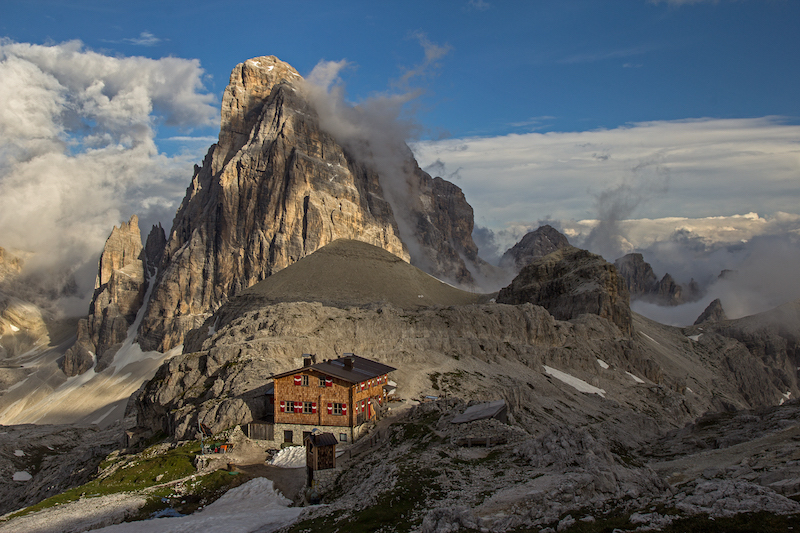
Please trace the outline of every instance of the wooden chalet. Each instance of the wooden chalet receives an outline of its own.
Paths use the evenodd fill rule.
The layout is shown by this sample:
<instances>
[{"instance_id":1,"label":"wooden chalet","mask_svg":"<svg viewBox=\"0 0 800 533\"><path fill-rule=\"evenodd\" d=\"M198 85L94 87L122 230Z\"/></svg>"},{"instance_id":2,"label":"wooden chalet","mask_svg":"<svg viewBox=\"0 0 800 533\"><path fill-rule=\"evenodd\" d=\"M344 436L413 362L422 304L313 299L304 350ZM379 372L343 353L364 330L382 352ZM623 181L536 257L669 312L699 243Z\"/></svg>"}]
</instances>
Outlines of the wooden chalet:
<instances>
[{"instance_id":1,"label":"wooden chalet","mask_svg":"<svg viewBox=\"0 0 800 533\"><path fill-rule=\"evenodd\" d=\"M269 402L274 414L274 439L284 443L301 444L314 428L323 427L334 434L340 442L350 442L359 437L361 425L374 419L384 410L387 400L385 386L389 381L388 374L396 368L347 352L341 357L316 363L314 356L304 354L304 367L273 376L274 388Z\"/></svg>"}]
</instances>

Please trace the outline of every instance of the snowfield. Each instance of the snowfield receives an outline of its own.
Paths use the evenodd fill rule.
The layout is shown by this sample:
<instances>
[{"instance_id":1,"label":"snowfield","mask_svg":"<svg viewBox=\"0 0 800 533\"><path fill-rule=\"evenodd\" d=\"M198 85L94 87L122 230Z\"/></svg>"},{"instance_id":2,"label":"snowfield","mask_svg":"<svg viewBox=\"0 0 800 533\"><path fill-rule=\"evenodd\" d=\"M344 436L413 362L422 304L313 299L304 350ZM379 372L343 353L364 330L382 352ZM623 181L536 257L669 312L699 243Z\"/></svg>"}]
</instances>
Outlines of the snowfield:
<instances>
[{"instance_id":1,"label":"snowfield","mask_svg":"<svg viewBox=\"0 0 800 533\"><path fill-rule=\"evenodd\" d=\"M306 466L306 449L302 446L294 446L290 447L284 448L271 460L270 465L286 468L297 468Z\"/></svg>"},{"instance_id":2,"label":"snowfield","mask_svg":"<svg viewBox=\"0 0 800 533\"><path fill-rule=\"evenodd\" d=\"M571 386L581 392L597 394L604 398L605 396L606 390L595 387L584 381L571 375L553 368L546 365L543 365L545 372L566 384Z\"/></svg>"},{"instance_id":3,"label":"snowfield","mask_svg":"<svg viewBox=\"0 0 800 533\"><path fill-rule=\"evenodd\" d=\"M106 533L193 533L201 531L205 533L244 533L254 531L269 533L294 522L304 509L297 507L288 507L291 502L275 490L272 481L265 478L256 478L229 491L219 499L201 511L185 517L171 517L119 524L96 530Z\"/></svg>"}]
</instances>

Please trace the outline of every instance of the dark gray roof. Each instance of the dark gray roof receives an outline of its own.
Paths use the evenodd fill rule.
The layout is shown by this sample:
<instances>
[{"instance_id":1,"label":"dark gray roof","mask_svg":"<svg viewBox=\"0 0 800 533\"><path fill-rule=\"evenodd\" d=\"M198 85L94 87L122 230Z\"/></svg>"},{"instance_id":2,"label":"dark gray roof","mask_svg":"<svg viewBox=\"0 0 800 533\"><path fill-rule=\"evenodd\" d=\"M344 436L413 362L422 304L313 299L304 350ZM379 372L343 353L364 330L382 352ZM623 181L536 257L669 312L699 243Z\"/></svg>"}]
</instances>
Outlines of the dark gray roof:
<instances>
[{"instance_id":1,"label":"dark gray roof","mask_svg":"<svg viewBox=\"0 0 800 533\"><path fill-rule=\"evenodd\" d=\"M506 407L505 401L503 399L485 403L477 404L467 408L463 413L453 418L452 423L456 424L495 417Z\"/></svg>"},{"instance_id":2,"label":"dark gray roof","mask_svg":"<svg viewBox=\"0 0 800 533\"><path fill-rule=\"evenodd\" d=\"M341 357L336 359L326 360L322 362L290 371L275 375L272 379L283 377L312 369L324 374L339 378L352 383L357 383L392 372L395 368L360 356L347 354L349 355ZM349 369L345 367L345 359L350 356L353 360L353 368Z\"/></svg>"},{"instance_id":3,"label":"dark gray roof","mask_svg":"<svg viewBox=\"0 0 800 533\"><path fill-rule=\"evenodd\" d=\"M310 440L313 445L318 447L321 446L325 446L336 445L338 442L335 436L331 433L313 433L305 438L308 440Z\"/></svg>"}]
</instances>

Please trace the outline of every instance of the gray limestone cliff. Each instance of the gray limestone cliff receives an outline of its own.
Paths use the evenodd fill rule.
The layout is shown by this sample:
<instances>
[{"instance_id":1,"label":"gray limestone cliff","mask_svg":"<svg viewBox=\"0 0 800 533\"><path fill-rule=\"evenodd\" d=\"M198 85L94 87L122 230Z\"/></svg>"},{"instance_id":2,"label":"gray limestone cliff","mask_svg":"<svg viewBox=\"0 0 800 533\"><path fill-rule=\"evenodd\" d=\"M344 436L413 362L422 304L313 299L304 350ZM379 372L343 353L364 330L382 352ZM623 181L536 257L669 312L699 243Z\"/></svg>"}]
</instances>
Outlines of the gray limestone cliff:
<instances>
[{"instance_id":1,"label":"gray limestone cliff","mask_svg":"<svg viewBox=\"0 0 800 533\"><path fill-rule=\"evenodd\" d=\"M143 247L137 218L134 214L129 221L113 228L100 257L94 293L91 303L88 317L78 322L77 342L66 352L62 365L63 371L69 376L81 374L93 367L99 372L108 367L117 351L128 335L128 331L143 304L149 276L153 274L163 252L165 237L161 226L153 226L146 243Z\"/></svg>"},{"instance_id":2,"label":"gray limestone cliff","mask_svg":"<svg viewBox=\"0 0 800 533\"><path fill-rule=\"evenodd\" d=\"M472 239L472 210L457 187L420 170L406 146L408 156L402 172L406 177L411 211L403 214L414 221L416 243L402 242L395 214L385 195L378 172L360 160L321 127L315 110L305 96L303 79L292 67L272 56L254 58L236 66L223 97L219 142L213 145L195 173L169 233L154 289L136 338L143 349L165 351L183 342L186 334L201 323L227 299L338 238L355 239L378 246L406 260L417 261L426 271L466 284L473 280L464 260L478 262L477 250Z\"/></svg>"},{"instance_id":3,"label":"gray limestone cliff","mask_svg":"<svg viewBox=\"0 0 800 533\"><path fill-rule=\"evenodd\" d=\"M544 307L558 320L569 320L585 313L595 314L608 319L615 324L626 334L632 333L632 324L629 293L615 267L596 254L570 246L556 251L524 267L510 285L502 289L497 296L497 303L518 304L528 302Z\"/></svg>"},{"instance_id":4,"label":"gray limestone cliff","mask_svg":"<svg viewBox=\"0 0 800 533\"><path fill-rule=\"evenodd\" d=\"M500 261L500 267L512 267L517 273L528 264L549 254L559 249L570 246L568 238L550 225L544 225L533 231L528 233L517 243L503 254Z\"/></svg>"},{"instance_id":5,"label":"gray limestone cliff","mask_svg":"<svg viewBox=\"0 0 800 533\"><path fill-rule=\"evenodd\" d=\"M696 281L692 280L685 286L676 282L668 272L659 281L650 264L645 261L641 253L630 253L616 260L614 264L620 274L623 278L630 293L631 298L635 300L640 299L662 305L673 306L697 300L702 296L702 290Z\"/></svg>"},{"instance_id":6,"label":"gray limestone cliff","mask_svg":"<svg viewBox=\"0 0 800 533\"><path fill-rule=\"evenodd\" d=\"M100 258L94 292L88 317L79 321L77 342L66 352L62 369L69 376L81 374L94 366L99 371L107 367L121 344L127 336L127 331L142 304L145 291L145 274L141 258L143 248L137 218L134 214L128 222L114 227L106 242Z\"/></svg>"},{"instance_id":7,"label":"gray limestone cliff","mask_svg":"<svg viewBox=\"0 0 800 533\"><path fill-rule=\"evenodd\" d=\"M695 321L694 326L706 322L717 322L727 320L727 317L722 306L720 299L717 298L711 302Z\"/></svg>"}]
</instances>

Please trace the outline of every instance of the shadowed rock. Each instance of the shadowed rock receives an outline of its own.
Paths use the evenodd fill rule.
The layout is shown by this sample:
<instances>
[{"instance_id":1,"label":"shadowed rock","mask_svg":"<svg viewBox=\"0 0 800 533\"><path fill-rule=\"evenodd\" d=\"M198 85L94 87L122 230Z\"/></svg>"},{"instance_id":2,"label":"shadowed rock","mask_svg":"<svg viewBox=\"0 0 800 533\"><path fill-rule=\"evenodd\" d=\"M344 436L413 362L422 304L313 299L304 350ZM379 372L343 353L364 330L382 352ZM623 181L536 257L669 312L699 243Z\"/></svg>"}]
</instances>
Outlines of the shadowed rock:
<instances>
[{"instance_id":1,"label":"shadowed rock","mask_svg":"<svg viewBox=\"0 0 800 533\"><path fill-rule=\"evenodd\" d=\"M608 319L618 326L626 335L631 333L631 313L629 303L629 293L614 266L604 260L601 256L571 246L556 251L526 266L510 284L498 293L497 303L520 304L528 302L544 307L558 320L569 320L585 313L595 314Z\"/></svg>"},{"instance_id":2,"label":"shadowed rock","mask_svg":"<svg viewBox=\"0 0 800 533\"><path fill-rule=\"evenodd\" d=\"M568 238L549 225L544 225L533 231L528 233L516 244L504 253L500 261L500 266L507 268L512 267L518 272L526 265L559 249L570 246Z\"/></svg>"}]
</instances>

